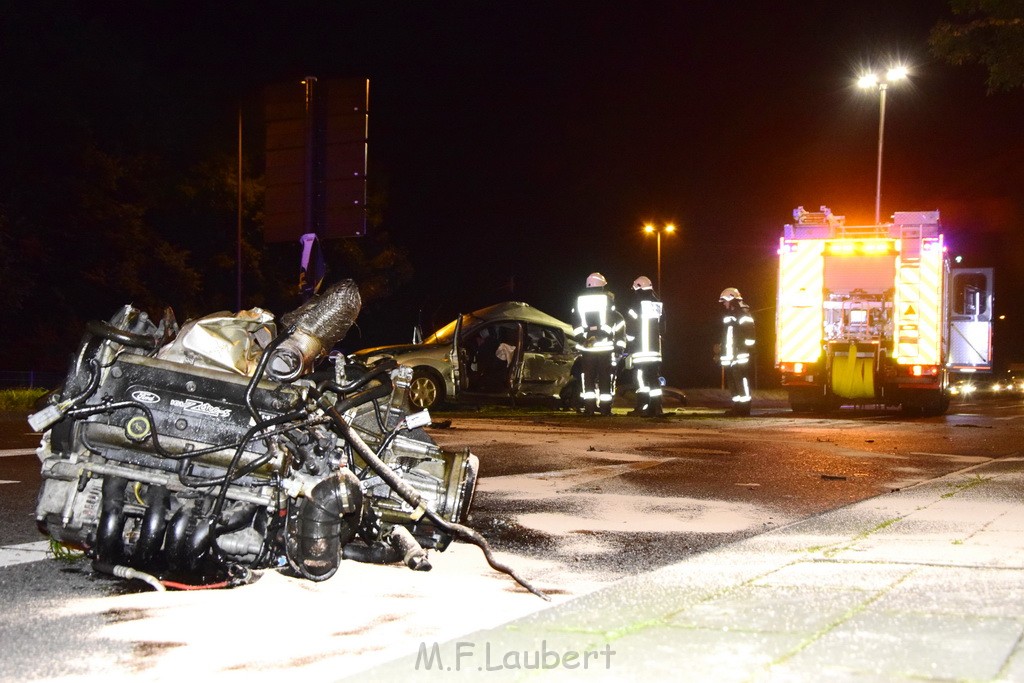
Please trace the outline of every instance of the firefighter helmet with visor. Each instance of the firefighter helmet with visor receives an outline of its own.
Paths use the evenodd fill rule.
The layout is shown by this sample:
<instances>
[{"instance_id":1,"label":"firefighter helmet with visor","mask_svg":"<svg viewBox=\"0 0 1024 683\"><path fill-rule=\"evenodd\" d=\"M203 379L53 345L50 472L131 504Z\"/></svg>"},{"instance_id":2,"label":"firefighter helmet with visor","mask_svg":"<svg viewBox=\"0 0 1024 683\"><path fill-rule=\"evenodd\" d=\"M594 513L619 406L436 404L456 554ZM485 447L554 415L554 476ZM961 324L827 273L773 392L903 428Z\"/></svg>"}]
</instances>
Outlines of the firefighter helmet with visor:
<instances>
[{"instance_id":1,"label":"firefighter helmet with visor","mask_svg":"<svg viewBox=\"0 0 1024 683\"><path fill-rule=\"evenodd\" d=\"M607 280L601 273L596 272L589 275L586 280L586 284L587 288L603 287L607 285Z\"/></svg>"},{"instance_id":2,"label":"firefighter helmet with visor","mask_svg":"<svg viewBox=\"0 0 1024 683\"><path fill-rule=\"evenodd\" d=\"M731 301L735 299L741 299L743 298L739 290L733 287L730 287L723 290L718 301L722 302Z\"/></svg>"},{"instance_id":3,"label":"firefighter helmet with visor","mask_svg":"<svg viewBox=\"0 0 1024 683\"><path fill-rule=\"evenodd\" d=\"M652 282L648 277L644 276L638 276L633 282L632 286L633 290L641 290L652 289Z\"/></svg>"}]
</instances>

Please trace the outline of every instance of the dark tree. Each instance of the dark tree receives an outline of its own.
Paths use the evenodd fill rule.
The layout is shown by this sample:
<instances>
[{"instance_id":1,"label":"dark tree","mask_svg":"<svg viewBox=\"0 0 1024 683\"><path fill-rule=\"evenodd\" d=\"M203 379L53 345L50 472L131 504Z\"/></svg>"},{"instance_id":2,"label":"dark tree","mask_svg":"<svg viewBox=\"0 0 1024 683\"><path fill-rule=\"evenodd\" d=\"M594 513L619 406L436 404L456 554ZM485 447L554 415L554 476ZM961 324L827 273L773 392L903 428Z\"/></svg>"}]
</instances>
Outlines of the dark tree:
<instances>
[{"instance_id":1,"label":"dark tree","mask_svg":"<svg viewBox=\"0 0 1024 683\"><path fill-rule=\"evenodd\" d=\"M940 21L932 30L929 42L935 55L954 65L979 64L987 70L987 86L990 93L1013 90L1024 86L1024 0L950 0L950 7L957 18L956 22Z\"/></svg>"}]
</instances>

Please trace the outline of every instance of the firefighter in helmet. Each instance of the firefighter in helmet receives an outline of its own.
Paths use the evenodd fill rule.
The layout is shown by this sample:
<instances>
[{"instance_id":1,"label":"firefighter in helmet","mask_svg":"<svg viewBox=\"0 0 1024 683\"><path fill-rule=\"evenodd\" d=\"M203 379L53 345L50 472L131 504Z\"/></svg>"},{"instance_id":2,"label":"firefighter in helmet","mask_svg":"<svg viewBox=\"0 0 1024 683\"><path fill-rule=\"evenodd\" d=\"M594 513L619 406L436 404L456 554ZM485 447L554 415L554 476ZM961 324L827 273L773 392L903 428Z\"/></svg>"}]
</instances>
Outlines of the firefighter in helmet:
<instances>
[{"instance_id":1,"label":"firefighter in helmet","mask_svg":"<svg viewBox=\"0 0 1024 683\"><path fill-rule=\"evenodd\" d=\"M615 310L614 297L607 289L607 279L600 273L596 272L589 275L586 280L586 287L577 297L573 311L574 328L573 335L578 343L581 354L581 397L586 414L600 413L606 415L611 415L615 369L618 353L625 346L624 333L624 322L621 315Z\"/></svg>"},{"instance_id":2,"label":"firefighter in helmet","mask_svg":"<svg viewBox=\"0 0 1024 683\"><path fill-rule=\"evenodd\" d=\"M636 407L633 414L648 416L656 416L662 413L661 403L662 393L660 380L662 359L661 348L662 304L654 290L650 279L645 276L639 276L633 281L631 301L626 313L628 348L629 352L628 363L633 372L636 395Z\"/></svg>"},{"instance_id":3,"label":"firefighter in helmet","mask_svg":"<svg viewBox=\"0 0 1024 683\"><path fill-rule=\"evenodd\" d=\"M732 405L731 414L745 416L749 415L751 406L750 373L750 361L755 342L754 329L754 320L747 305L736 288L730 287L723 290L719 300L725 308L725 314L723 318L723 332L720 344L720 362L725 372L729 390L732 396Z\"/></svg>"}]
</instances>

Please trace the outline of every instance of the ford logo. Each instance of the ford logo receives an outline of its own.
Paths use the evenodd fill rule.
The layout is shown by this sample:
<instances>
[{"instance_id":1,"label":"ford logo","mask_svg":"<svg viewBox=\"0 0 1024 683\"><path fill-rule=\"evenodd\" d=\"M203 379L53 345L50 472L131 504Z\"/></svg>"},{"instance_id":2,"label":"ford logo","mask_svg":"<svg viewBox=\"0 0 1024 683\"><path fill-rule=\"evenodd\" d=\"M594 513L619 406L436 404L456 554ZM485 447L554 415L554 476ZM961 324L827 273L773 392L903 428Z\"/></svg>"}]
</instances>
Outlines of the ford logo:
<instances>
[{"instance_id":1,"label":"ford logo","mask_svg":"<svg viewBox=\"0 0 1024 683\"><path fill-rule=\"evenodd\" d=\"M131 393L132 398L137 401L148 404L160 403L160 396L151 391L143 390L137 390Z\"/></svg>"}]
</instances>

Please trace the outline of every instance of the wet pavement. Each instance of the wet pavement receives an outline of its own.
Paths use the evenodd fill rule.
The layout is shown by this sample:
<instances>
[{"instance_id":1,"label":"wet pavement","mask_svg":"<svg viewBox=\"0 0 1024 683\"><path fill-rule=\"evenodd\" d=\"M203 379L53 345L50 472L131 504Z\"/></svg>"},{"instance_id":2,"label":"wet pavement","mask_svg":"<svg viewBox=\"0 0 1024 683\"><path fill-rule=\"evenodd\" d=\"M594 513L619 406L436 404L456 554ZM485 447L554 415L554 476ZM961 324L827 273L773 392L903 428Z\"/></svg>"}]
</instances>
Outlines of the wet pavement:
<instances>
[{"instance_id":1,"label":"wet pavement","mask_svg":"<svg viewBox=\"0 0 1024 683\"><path fill-rule=\"evenodd\" d=\"M864 501L698 555L659 570L621 580L611 586L502 625L441 642L421 642L417 652L357 675L360 680L415 680L772 681L1023 681L1024 673L1024 457L991 461L926 483Z\"/></svg>"}]
</instances>

